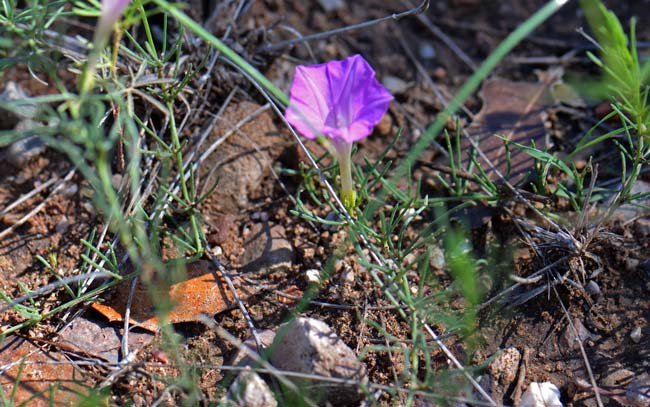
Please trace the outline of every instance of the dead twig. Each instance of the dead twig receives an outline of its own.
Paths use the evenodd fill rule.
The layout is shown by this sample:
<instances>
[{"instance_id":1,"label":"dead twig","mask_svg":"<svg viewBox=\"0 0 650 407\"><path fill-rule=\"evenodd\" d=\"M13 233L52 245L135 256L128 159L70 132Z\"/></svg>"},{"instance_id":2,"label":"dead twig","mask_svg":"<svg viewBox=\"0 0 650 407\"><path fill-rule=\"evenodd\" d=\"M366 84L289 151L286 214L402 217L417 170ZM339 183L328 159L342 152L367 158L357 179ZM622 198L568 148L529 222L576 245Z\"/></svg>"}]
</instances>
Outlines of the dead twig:
<instances>
[{"instance_id":1,"label":"dead twig","mask_svg":"<svg viewBox=\"0 0 650 407\"><path fill-rule=\"evenodd\" d=\"M242 302L230 276L216 256L213 254L214 252L211 247L207 244L207 251L209 254L210 259L218 269L221 275L225 280L237 304L245 319L257 346L258 351L261 352L264 347L262 341L251 317L243 302Z\"/></svg>"},{"instance_id":2,"label":"dead twig","mask_svg":"<svg viewBox=\"0 0 650 407\"><path fill-rule=\"evenodd\" d=\"M517 383L516 383L512 398L514 405L517 406L520 404L524 384L527 371L528 364L532 353L532 349L528 347L524 347L523 353L519 367Z\"/></svg>"},{"instance_id":3,"label":"dead twig","mask_svg":"<svg viewBox=\"0 0 650 407\"><path fill-rule=\"evenodd\" d=\"M298 43L321 39L340 34L354 30L363 29L388 21L397 21L406 17L420 14L427 10L429 5L429 0L425 0L419 5L401 13L391 15L376 19L323 32L283 41L274 44L270 44L263 47L258 51L264 53L277 52L287 47Z\"/></svg>"}]
</instances>

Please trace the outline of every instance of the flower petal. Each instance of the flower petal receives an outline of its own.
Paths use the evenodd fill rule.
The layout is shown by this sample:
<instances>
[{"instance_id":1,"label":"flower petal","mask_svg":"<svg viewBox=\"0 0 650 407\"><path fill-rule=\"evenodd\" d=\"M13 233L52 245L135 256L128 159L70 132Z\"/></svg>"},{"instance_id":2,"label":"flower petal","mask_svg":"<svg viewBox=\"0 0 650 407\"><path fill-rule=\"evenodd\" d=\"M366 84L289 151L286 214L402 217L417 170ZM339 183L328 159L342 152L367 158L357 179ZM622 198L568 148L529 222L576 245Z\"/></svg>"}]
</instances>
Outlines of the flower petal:
<instances>
[{"instance_id":1,"label":"flower petal","mask_svg":"<svg viewBox=\"0 0 650 407\"><path fill-rule=\"evenodd\" d=\"M333 139L350 143L367 137L386 112L392 98L388 91L376 80L374 71L361 55L355 55L342 60L318 65L297 67L291 91L290 104L285 113L287 120L304 136L312 139L321 134Z\"/></svg>"},{"instance_id":2,"label":"flower petal","mask_svg":"<svg viewBox=\"0 0 650 407\"><path fill-rule=\"evenodd\" d=\"M117 21L120 17L125 7L129 4L131 0L102 0L101 5L101 18L103 18L113 22Z\"/></svg>"},{"instance_id":3,"label":"flower petal","mask_svg":"<svg viewBox=\"0 0 650 407\"><path fill-rule=\"evenodd\" d=\"M321 133L325 122L325 118L329 112L330 106L327 99L328 80L323 64L314 66L298 66L295 71L294 78L290 94L290 104L285 113L285 116L288 122L307 138L314 139Z\"/></svg>"}]
</instances>

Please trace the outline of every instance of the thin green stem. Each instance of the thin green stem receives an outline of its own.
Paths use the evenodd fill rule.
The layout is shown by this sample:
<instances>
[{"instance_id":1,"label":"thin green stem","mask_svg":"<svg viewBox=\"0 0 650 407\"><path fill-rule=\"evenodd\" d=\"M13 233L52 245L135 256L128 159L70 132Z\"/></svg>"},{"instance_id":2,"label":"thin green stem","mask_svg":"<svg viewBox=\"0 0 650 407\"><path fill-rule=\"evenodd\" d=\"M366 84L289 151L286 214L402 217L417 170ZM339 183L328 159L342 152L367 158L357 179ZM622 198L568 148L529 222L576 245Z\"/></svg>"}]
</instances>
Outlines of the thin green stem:
<instances>
[{"instance_id":1,"label":"thin green stem","mask_svg":"<svg viewBox=\"0 0 650 407\"><path fill-rule=\"evenodd\" d=\"M341 181L341 198L344 205L348 211L352 214L356 205L356 193L352 177L352 162L351 158L352 148L352 143L342 142L335 140L332 143L336 153L338 162Z\"/></svg>"},{"instance_id":2,"label":"thin green stem","mask_svg":"<svg viewBox=\"0 0 650 407\"><path fill-rule=\"evenodd\" d=\"M186 204L191 206L195 197L190 192L187 186L187 182L185 174L183 155L182 147L180 142L173 112L173 107L169 101L167 107L170 118L170 133L171 137L173 154L178 168L181 191L184 200ZM203 250L203 245L202 243L200 225L194 213L190 213L190 220L193 236L195 243L195 251L200 254Z\"/></svg>"},{"instance_id":3,"label":"thin green stem","mask_svg":"<svg viewBox=\"0 0 650 407\"><path fill-rule=\"evenodd\" d=\"M205 41L211 45L227 58L240 67L249 75L283 104L286 106L289 102L289 97L278 88L260 72L251 65L243 58L197 23L184 13L177 7L164 0L153 0L158 5L165 11L175 18L184 26Z\"/></svg>"}]
</instances>

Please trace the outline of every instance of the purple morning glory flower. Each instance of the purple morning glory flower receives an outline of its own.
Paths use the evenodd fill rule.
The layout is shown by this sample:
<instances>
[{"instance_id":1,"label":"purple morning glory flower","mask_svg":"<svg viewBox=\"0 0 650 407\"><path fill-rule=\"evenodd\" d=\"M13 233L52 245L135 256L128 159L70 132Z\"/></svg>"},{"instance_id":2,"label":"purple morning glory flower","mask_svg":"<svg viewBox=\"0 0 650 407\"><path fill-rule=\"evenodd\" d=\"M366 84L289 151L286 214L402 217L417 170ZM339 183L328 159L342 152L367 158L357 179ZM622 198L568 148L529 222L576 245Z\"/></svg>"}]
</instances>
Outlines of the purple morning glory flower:
<instances>
[{"instance_id":1,"label":"purple morning glory flower","mask_svg":"<svg viewBox=\"0 0 650 407\"><path fill-rule=\"evenodd\" d=\"M329 143L330 148L338 159L342 185L341 197L347 209L353 211L356 198L351 176L351 155L352 143L367 137L385 114L393 97L376 79L374 70L361 55L355 55L345 59L312 66L297 66L290 94L290 102L285 114L286 120L304 136L311 139L324 136Z\"/></svg>"}]
</instances>

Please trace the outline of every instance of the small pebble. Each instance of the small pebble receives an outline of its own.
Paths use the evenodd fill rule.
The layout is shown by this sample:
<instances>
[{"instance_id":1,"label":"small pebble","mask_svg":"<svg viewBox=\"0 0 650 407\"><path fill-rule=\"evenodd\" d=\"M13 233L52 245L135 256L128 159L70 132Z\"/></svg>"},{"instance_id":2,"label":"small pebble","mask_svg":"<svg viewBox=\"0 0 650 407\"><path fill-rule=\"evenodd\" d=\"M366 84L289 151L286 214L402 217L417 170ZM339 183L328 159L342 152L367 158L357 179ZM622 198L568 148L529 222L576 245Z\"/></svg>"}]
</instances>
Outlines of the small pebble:
<instances>
[{"instance_id":1,"label":"small pebble","mask_svg":"<svg viewBox=\"0 0 650 407\"><path fill-rule=\"evenodd\" d=\"M650 235L650 218L640 218L642 219L637 219L634 223L634 228L637 234L644 236Z\"/></svg>"},{"instance_id":2,"label":"small pebble","mask_svg":"<svg viewBox=\"0 0 650 407\"><path fill-rule=\"evenodd\" d=\"M595 281L591 280L586 284L585 289L588 294L593 297L599 297L601 293L600 287L599 286Z\"/></svg>"},{"instance_id":3,"label":"small pebble","mask_svg":"<svg viewBox=\"0 0 650 407\"><path fill-rule=\"evenodd\" d=\"M417 215L417 210L414 208L408 208L408 209L404 211L403 217L405 222L409 222L415 220L419 220L422 218Z\"/></svg>"},{"instance_id":4,"label":"small pebble","mask_svg":"<svg viewBox=\"0 0 650 407\"><path fill-rule=\"evenodd\" d=\"M117 191L120 187L122 182L123 176L120 174L114 174L111 178L111 182L113 189Z\"/></svg>"},{"instance_id":5,"label":"small pebble","mask_svg":"<svg viewBox=\"0 0 650 407\"><path fill-rule=\"evenodd\" d=\"M505 349L496 356L489 365L487 369L493 379L507 387L516 379L519 365L521 358L521 354L517 348L513 347L510 347Z\"/></svg>"},{"instance_id":6,"label":"small pebble","mask_svg":"<svg viewBox=\"0 0 650 407\"><path fill-rule=\"evenodd\" d=\"M393 95L399 95L405 93L413 84L395 76L385 76L382 81L383 86Z\"/></svg>"},{"instance_id":7,"label":"small pebble","mask_svg":"<svg viewBox=\"0 0 650 407\"><path fill-rule=\"evenodd\" d=\"M642 334L642 330L641 327L636 326L638 327L634 328L630 334L630 336L631 340L635 343L639 343L641 339Z\"/></svg>"},{"instance_id":8,"label":"small pebble","mask_svg":"<svg viewBox=\"0 0 650 407\"><path fill-rule=\"evenodd\" d=\"M30 136L16 141L11 144L6 151L5 156L7 161L13 166L17 168L24 166L28 162L45 151L46 146L42 141L42 140L35 136Z\"/></svg>"},{"instance_id":9,"label":"small pebble","mask_svg":"<svg viewBox=\"0 0 650 407\"><path fill-rule=\"evenodd\" d=\"M316 269L310 269L305 272L305 277L308 284L319 284L320 282L320 271Z\"/></svg>"},{"instance_id":10,"label":"small pebble","mask_svg":"<svg viewBox=\"0 0 650 407\"><path fill-rule=\"evenodd\" d=\"M384 114L384 115L376 127L376 130L379 135L386 136L390 135L393 127L393 121L390 115L391 114Z\"/></svg>"},{"instance_id":11,"label":"small pebble","mask_svg":"<svg viewBox=\"0 0 650 407\"><path fill-rule=\"evenodd\" d=\"M445 257L443 249L439 246L435 244L430 247L429 252L430 257L429 260L430 266L435 269L444 269L446 264Z\"/></svg>"},{"instance_id":12,"label":"small pebble","mask_svg":"<svg viewBox=\"0 0 650 407\"><path fill-rule=\"evenodd\" d=\"M91 215L95 215L96 213L95 209L91 202L89 201L84 201L86 202L82 202L81 205L84 209L85 211Z\"/></svg>"},{"instance_id":13,"label":"small pebble","mask_svg":"<svg viewBox=\"0 0 650 407\"><path fill-rule=\"evenodd\" d=\"M36 104L23 104L20 109L20 112L0 108L0 130L9 130L13 129L20 124L21 121L28 121L28 119L34 116L36 109ZM0 102L10 102L18 100L23 100L29 97L21 87L15 81L5 82L5 90L0 95Z\"/></svg>"},{"instance_id":14,"label":"small pebble","mask_svg":"<svg viewBox=\"0 0 650 407\"><path fill-rule=\"evenodd\" d=\"M640 263L638 259L628 257L625 261L625 270L629 272L635 272Z\"/></svg>"},{"instance_id":15,"label":"small pebble","mask_svg":"<svg viewBox=\"0 0 650 407\"><path fill-rule=\"evenodd\" d=\"M580 319L574 317L573 324L567 324L564 332L560 339L560 345L565 349L576 349L579 347L578 342L583 342L590 339L592 340L597 338L597 336L593 334L585 327Z\"/></svg>"},{"instance_id":16,"label":"small pebble","mask_svg":"<svg viewBox=\"0 0 650 407\"><path fill-rule=\"evenodd\" d=\"M406 268L410 267L417 266L416 259L417 261L417 255L412 252L408 254L403 258L402 266Z\"/></svg>"},{"instance_id":17,"label":"small pebble","mask_svg":"<svg viewBox=\"0 0 650 407\"><path fill-rule=\"evenodd\" d=\"M426 60L431 60L435 58L436 54L435 48L428 42L422 42L419 47L418 50L419 55L421 59Z\"/></svg>"},{"instance_id":18,"label":"small pebble","mask_svg":"<svg viewBox=\"0 0 650 407\"><path fill-rule=\"evenodd\" d=\"M281 326L272 346L274 350L269 356L269 362L276 368L283 371L288 371L327 378L342 379L354 384L322 380L315 381L310 378L297 376L290 378L310 398L317 394L322 405L345 406L358 406L360 401L366 396L359 389L367 385L368 380L366 367L358 359L354 351L345 344L329 326L322 321L310 318L301 317Z\"/></svg>"},{"instance_id":19,"label":"small pebble","mask_svg":"<svg viewBox=\"0 0 650 407\"><path fill-rule=\"evenodd\" d=\"M222 399L220 405L239 407L277 407L278 403L267 383L256 373L249 367L241 371Z\"/></svg>"},{"instance_id":20,"label":"small pebble","mask_svg":"<svg viewBox=\"0 0 650 407\"><path fill-rule=\"evenodd\" d=\"M56 225L55 227L55 231L59 234L65 234L68 230L70 226L70 222L68 221L67 217L63 217Z\"/></svg>"},{"instance_id":21,"label":"small pebble","mask_svg":"<svg viewBox=\"0 0 650 407\"><path fill-rule=\"evenodd\" d=\"M265 222L269 220L269 216L268 212L264 211L256 211L251 215L251 219L260 221Z\"/></svg>"},{"instance_id":22,"label":"small pebble","mask_svg":"<svg viewBox=\"0 0 650 407\"><path fill-rule=\"evenodd\" d=\"M63 197L67 198L71 197L77 193L79 189L76 183L66 183L63 189L61 190L60 195Z\"/></svg>"},{"instance_id":23,"label":"small pebble","mask_svg":"<svg viewBox=\"0 0 650 407\"><path fill-rule=\"evenodd\" d=\"M346 286L348 286L354 283L355 279L355 274L352 268L351 267L347 267L341 274L340 281L341 285Z\"/></svg>"},{"instance_id":24,"label":"small pebble","mask_svg":"<svg viewBox=\"0 0 650 407\"><path fill-rule=\"evenodd\" d=\"M562 407L563 405L560 400L560 392L556 385L549 382L537 383L539 382L532 382L522 396L521 402L519 403L519 407Z\"/></svg>"},{"instance_id":25,"label":"small pebble","mask_svg":"<svg viewBox=\"0 0 650 407\"><path fill-rule=\"evenodd\" d=\"M433 77L437 80L441 80L445 78L447 76L447 72L444 68L440 67L439 67L435 69L433 73Z\"/></svg>"},{"instance_id":26,"label":"small pebble","mask_svg":"<svg viewBox=\"0 0 650 407\"><path fill-rule=\"evenodd\" d=\"M324 11L329 13L330 12L338 10L344 7L345 3L341 0L318 0L319 5L323 8Z\"/></svg>"},{"instance_id":27,"label":"small pebble","mask_svg":"<svg viewBox=\"0 0 650 407\"><path fill-rule=\"evenodd\" d=\"M335 222L339 221L339 218L336 212L330 212L325 218L326 221ZM322 229L328 231L326 230L336 231L339 227L336 225L323 224L321 227Z\"/></svg>"}]
</instances>

